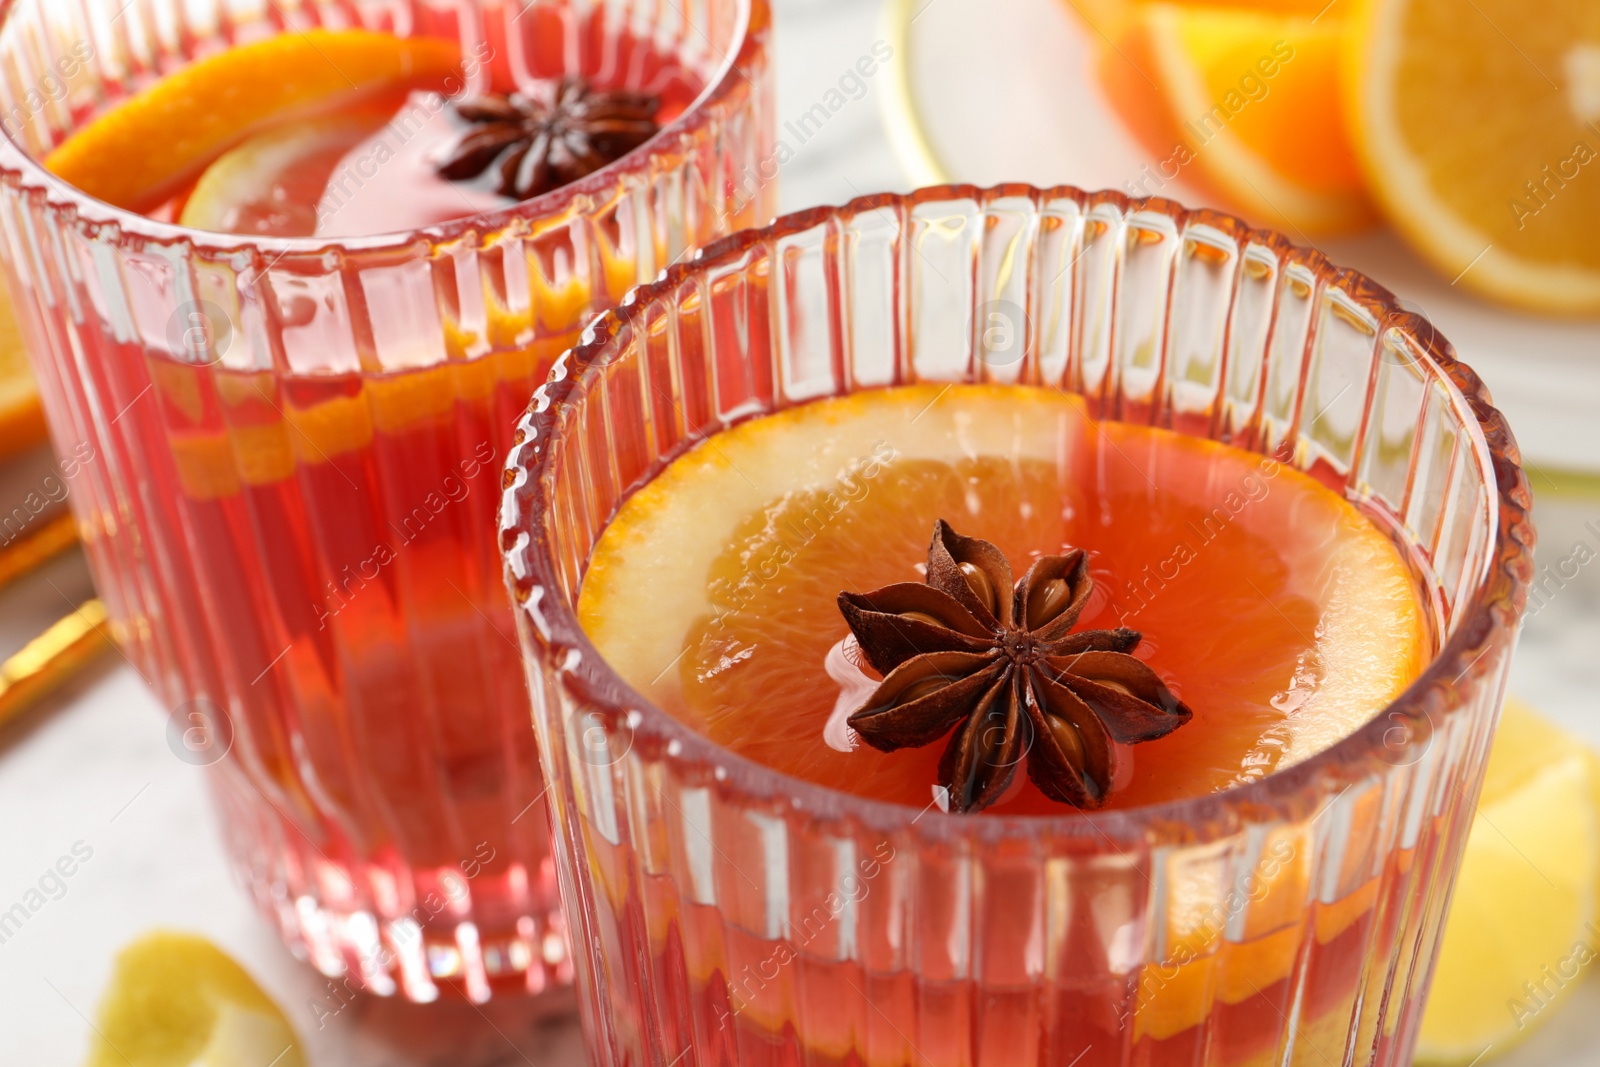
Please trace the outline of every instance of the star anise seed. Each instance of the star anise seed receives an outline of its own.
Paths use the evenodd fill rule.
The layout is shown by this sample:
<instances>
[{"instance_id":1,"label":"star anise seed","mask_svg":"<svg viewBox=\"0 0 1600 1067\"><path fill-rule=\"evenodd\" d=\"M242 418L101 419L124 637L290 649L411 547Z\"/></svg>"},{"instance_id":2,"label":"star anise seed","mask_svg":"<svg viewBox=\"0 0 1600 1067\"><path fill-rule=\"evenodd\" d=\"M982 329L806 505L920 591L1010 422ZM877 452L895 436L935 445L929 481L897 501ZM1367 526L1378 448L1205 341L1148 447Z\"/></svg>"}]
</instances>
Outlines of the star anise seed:
<instances>
[{"instance_id":1,"label":"star anise seed","mask_svg":"<svg viewBox=\"0 0 1600 1067\"><path fill-rule=\"evenodd\" d=\"M885 678L848 721L865 742L885 752L926 745L951 734L938 770L952 812L978 811L994 803L1011 784L1020 763L1044 795L1079 808L1098 808L1107 801L1116 772L1117 746L1162 738L1190 720L1192 713L1146 664L1130 655L1142 636L1131 629L1072 631L1094 587L1082 549L1037 559L1022 578L1014 582L1009 562L993 543L960 535L940 519L930 545L925 583L899 583L866 594L840 593L838 603L865 660Z\"/></svg>"},{"instance_id":2,"label":"star anise seed","mask_svg":"<svg viewBox=\"0 0 1600 1067\"><path fill-rule=\"evenodd\" d=\"M594 89L580 76L563 77L547 100L523 93L493 93L454 105L459 117L474 124L436 169L447 180L462 181L477 178L499 161L497 189L501 195L518 200L529 199L591 174L643 144L658 132L659 97L644 92Z\"/></svg>"}]
</instances>

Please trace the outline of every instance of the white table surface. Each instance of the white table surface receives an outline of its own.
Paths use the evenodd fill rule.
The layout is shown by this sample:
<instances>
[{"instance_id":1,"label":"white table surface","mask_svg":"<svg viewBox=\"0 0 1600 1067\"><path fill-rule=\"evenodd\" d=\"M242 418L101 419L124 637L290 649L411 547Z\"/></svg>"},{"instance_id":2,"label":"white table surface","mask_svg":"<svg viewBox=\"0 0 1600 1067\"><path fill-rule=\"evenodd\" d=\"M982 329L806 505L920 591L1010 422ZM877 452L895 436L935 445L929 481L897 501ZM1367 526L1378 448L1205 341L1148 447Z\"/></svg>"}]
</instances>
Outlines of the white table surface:
<instances>
[{"instance_id":1,"label":"white table surface","mask_svg":"<svg viewBox=\"0 0 1600 1067\"><path fill-rule=\"evenodd\" d=\"M60 899L51 901L0 947L0 1064L50 1065L80 1063L114 950L155 926L200 931L234 954L286 1009L316 1067L482 1067L523 1064L551 1067L583 1064L582 1044L560 1007L433 1005L422 1009L366 997L319 1028L310 1001L323 992L324 980L292 959L256 915L226 869L200 771L174 757L167 743L163 711L126 662L113 654L12 728L0 732L0 911L21 898L47 868L80 841L93 850ZM1600 678L1600 567L1590 567L1550 602L1527 627L1512 688L1594 743L1600 744L1600 720L1589 698ZM780 178L786 211L907 185L884 137L879 105L886 69L787 164ZM869 0L776 0L780 122L804 112L881 36L878 4ZM63 559L6 591L0 601L0 655L8 654L92 591L80 558ZM1506 1063L1600 1063L1590 1035L1600 1008L1600 986L1590 981L1567 1010ZM1562 497L1537 484L1547 560L1565 556L1580 537L1599 549L1600 498ZM49 457L35 455L0 472L0 511L6 511L48 472Z\"/></svg>"}]
</instances>

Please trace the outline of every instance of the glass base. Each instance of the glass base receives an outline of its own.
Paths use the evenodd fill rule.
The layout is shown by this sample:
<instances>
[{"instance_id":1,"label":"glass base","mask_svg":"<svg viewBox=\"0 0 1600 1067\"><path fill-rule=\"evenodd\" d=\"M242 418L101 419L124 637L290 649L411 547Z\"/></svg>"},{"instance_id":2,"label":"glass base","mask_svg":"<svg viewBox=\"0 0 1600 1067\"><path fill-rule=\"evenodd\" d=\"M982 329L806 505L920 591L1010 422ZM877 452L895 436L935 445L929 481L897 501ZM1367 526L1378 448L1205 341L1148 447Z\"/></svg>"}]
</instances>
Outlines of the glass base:
<instances>
[{"instance_id":1,"label":"glass base","mask_svg":"<svg viewBox=\"0 0 1600 1067\"><path fill-rule=\"evenodd\" d=\"M551 861L546 850L523 856L509 855L516 847L482 841L462 863L439 867L409 867L392 857L352 858L343 835L329 833L316 840L299 825L263 804L259 793L239 775L218 768L211 780L222 819L222 832L236 875L292 953L331 979L328 1011L335 1011L355 992L398 997L420 1004L451 998L480 1003L499 997L546 994L571 985L573 964ZM542 800L517 821L535 819L541 832L546 816Z\"/></svg>"}]
</instances>

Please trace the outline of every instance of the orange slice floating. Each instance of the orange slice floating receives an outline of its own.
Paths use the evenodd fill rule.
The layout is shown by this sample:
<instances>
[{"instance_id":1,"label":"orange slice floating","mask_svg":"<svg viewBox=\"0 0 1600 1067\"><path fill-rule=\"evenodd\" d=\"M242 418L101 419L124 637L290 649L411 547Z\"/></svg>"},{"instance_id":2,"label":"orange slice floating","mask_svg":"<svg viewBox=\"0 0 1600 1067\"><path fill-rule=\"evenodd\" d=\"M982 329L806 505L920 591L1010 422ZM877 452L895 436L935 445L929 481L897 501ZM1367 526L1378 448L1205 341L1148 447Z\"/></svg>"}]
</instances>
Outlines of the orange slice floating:
<instances>
[{"instance_id":1,"label":"orange slice floating","mask_svg":"<svg viewBox=\"0 0 1600 1067\"><path fill-rule=\"evenodd\" d=\"M640 690L715 741L769 767L846 792L920 807L928 802L943 744L889 754L835 749L825 733L831 714L856 683L835 651L848 631L835 603L838 592L917 580L935 517L1000 546L1020 573L1031 555L1072 543L1090 550L1099 599L1118 603L1086 610L1083 629L1127 624L1144 632L1154 668L1169 672L1197 718L1170 736L1132 749L1132 777L1111 799L1118 807L1208 793L1304 759L1364 724L1417 675L1427 655L1420 607L1401 558L1382 533L1337 495L1291 468L1263 474L1259 457L1159 431L1088 421L1075 401L1054 390L993 386L916 386L821 401L737 426L690 451L627 501L596 548L581 591L579 617L602 654ZM1062 807L1026 791L994 808L998 814L1061 813ZM1170 566L1171 580L1150 576Z\"/></svg>"},{"instance_id":2,"label":"orange slice floating","mask_svg":"<svg viewBox=\"0 0 1600 1067\"><path fill-rule=\"evenodd\" d=\"M177 194L214 160L266 126L336 110L371 94L406 87L445 89L449 78L459 76L460 50L455 42L432 38L406 38L365 30L312 30L287 33L216 54L163 79L78 130L46 159L46 167L92 196L129 211L151 211Z\"/></svg>"}]
</instances>

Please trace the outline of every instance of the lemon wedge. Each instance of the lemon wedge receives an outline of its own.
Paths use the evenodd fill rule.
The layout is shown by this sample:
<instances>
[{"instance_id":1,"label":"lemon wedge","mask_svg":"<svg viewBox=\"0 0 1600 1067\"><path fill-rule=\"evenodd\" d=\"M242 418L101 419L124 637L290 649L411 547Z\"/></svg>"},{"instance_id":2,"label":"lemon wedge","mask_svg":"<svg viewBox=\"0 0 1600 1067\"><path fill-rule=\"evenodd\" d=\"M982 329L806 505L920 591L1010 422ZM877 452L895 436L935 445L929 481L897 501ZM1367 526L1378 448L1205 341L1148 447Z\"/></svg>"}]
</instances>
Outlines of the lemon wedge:
<instances>
[{"instance_id":1,"label":"lemon wedge","mask_svg":"<svg viewBox=\"0 0 1600 1067\"><path fill-rule=\"evenodd\" d=\"M1451 906L1418 1042L1417 1061L1434 1064L1464 1064L1509 1048L1550 1017L1600 952L1600 936L1594 925L1600 856L1596 758L1586 746L1524 706L1509 702L1500 725Z\"/></svg>"},{"instance_id":2,"label":"lemon wedge","mask_svg":"<svg viewBox=\"0 0 1600 1067\"><path fill-rule=\"evenodd\" d=\"M117 958L110 989L102 1002L87 1067L305 1067L305 1059L294 1033L280 1009L236 962L205 938L182 933L155 932L126 947Z\"/></svg>"}]
</instances>

